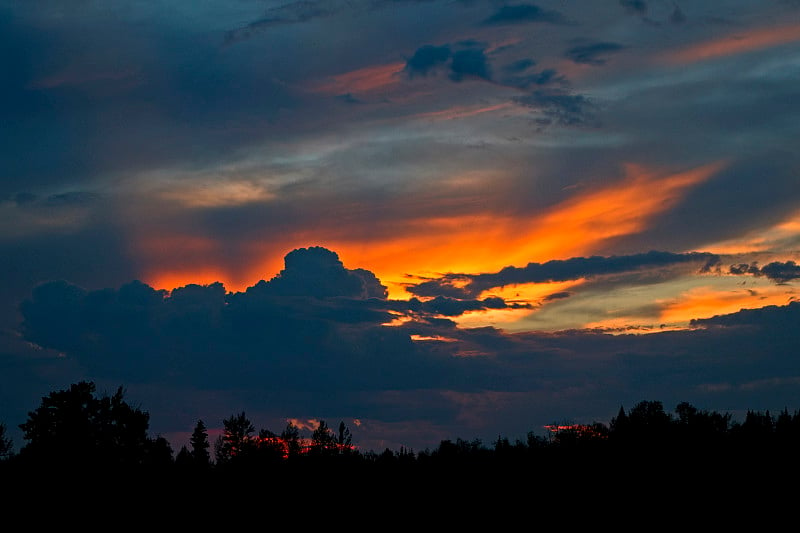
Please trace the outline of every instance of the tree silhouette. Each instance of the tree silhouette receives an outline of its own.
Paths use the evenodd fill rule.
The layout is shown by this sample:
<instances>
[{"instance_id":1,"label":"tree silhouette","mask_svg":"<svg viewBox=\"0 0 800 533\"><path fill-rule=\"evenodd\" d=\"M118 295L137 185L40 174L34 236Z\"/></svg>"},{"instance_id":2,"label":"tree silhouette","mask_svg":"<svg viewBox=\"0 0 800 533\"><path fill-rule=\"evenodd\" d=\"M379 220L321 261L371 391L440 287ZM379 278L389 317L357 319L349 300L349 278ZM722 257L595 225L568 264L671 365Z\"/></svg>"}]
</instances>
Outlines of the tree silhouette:
<instances>
[{"instance_id":1,"label":"tree silhouette","mask_svg":"<svg viewBox=\"0 0 800 533\"><path fill-rule=\"evenodd\" d=\"M255 448L255 442L251 435L255 432L255 428L243 411L237 415L232 415L228 418L223 420L224 431L217 441L215 448L216 459L218 464L223 464L228 463L235 459L240 459L246 455Z\"/></svg>"},{"instance_id":2,"label":"tree silhouette","mask_svg":"<svg viewBox=\"0 0 800 533\"><path fill-rule=\"evenodd\" d=\"M54 392L43 398L40 407L29 413L28 420L20 426L27 444L21 449L20 456L63 464L101 464L140 465L147 461L148 450L153 443L148 439L149 414L127 404L123 399L123 391L121 386L113 396L95 397L95 386L93 382L83 381L72 385L68 389Z\"/></svg>"},{"instance_id":3,"label":"tree silhouette","mask_svg":"<svg viewBox=\"0 0 800 533\"><path fill-rule=\"evenodd\" d=\"M210 455L208 450L210 446L206 427L201 419L197 421L190 440L191 451L189 453L193 464L199 467L207 467L210 463Z\"/></svg>"},{"instance_id":4,"label":"tree silhouette","mask_svg":"<svg viewBox=\"0 0 800 533\"><path fill-rule=\"evenodd\" d=\"M331 453L335 448L336 441L332 431L322 419L312 433L310 453L317 455L326 455Z\"/></svg>"},{"instance_id":5,"label":"tree silhouette","mask_svg":"<svg viewBox=\"0 0 800 533\"><path fill-rule=\"evenodd\" d=\"M0 460L10 457L12 453L13 447L13 442L11 438L6 436L7 434L7 428L4 423L0 423Z\"/></svg>"},{"instance_id":6,"label":"tree silhouette","mask_svg":"<svg viewBox=\"0 0 800 533\"><path fill-rule=\"evenodd\" d=\"M341 450L350 450L352 447L352 436L351 432L344 423L345 422L341 421L338 430L338 436L336 441L338 445Z\"/></svg>"},{"instance_id":7,"label":"tree silhouette","mask_svg":"<svg viewBox=\"0 0 800 533\"><path fill-rule=\"evenodd\" d=\"M299 456L301 452L301 446L300 441L299 428L290 421L282 432L280 436L286 447L286 452L289 459L295 458Z\"/></svg>"}]
</instances>

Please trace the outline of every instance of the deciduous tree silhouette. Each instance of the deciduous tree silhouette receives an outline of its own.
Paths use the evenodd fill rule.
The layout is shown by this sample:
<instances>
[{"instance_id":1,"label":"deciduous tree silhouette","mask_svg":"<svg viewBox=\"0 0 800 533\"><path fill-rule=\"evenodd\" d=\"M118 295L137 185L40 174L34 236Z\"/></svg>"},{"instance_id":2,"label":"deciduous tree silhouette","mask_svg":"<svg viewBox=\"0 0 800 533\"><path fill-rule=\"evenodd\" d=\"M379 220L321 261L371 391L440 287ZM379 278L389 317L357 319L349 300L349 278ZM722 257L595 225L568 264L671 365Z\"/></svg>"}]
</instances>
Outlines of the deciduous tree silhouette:
<instances>
[{"instance_id":1,"label":"deciduous tree silhouette","mask_svg":"<svg viewBox=\"0 0 800 533\"><path fill-rule=\"evenodd\" d=\"M149 414L137 408L132 407L123 400L123 391L121 386L113 396L95 397L95 386L93 382L84 381L71 385L69 389L53 392L43 398L40 407L29 413L28 420L19 426L27 443L19 454L26 458L34 458L39 461L64 465L97 464L140 465L147 461L149 450L154 443L148 438Z\"/></svg>"}]
</instances>

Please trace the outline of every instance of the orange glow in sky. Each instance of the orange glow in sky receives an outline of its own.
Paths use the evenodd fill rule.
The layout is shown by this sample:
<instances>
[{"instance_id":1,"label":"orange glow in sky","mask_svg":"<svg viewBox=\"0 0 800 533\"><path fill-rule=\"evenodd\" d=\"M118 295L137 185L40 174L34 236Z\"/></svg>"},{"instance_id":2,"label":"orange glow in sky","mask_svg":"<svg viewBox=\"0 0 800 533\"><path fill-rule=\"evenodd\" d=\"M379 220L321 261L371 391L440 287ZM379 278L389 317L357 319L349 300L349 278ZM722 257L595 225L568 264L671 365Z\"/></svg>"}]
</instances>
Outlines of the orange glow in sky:
<instances>
[{"instance_id":1,"label":"orange glow in sky","mask_svg":"<svg viewBox=\"0 0 800 533\"><path fill-rule=\"evenodd\" d=\"M362 93L384 88L398 82L398 75L404 70L405 62L394 63L370 66L330 77L310 88L314 92L319 92L329 94Z\"/></svg>"},{"instance_id":2,"label":"orange glow in sky","mask_svg":"<svg viewBox=\"0 0 800 533\"><path fill-rule=\"evenodd\" d=\"M750 52L790 43L800 41L800 24L756 29L743 32L739 32L717 39L693 45L665 54L664 58L667 63L676 64L687 64L727 56Z\"/></svg>"},{"instance_id":3,"label":"orange glow in sky","mask_svg":"<svg viewBox=\"0 0 800 533\"><path fill-rule=\"evenodd\" d=\"M769 305L787 305L791 300L791 296L787 292L786 288L778 286L770 286L753 292L746 290L719 291L709 287L697 287L686 292L674 300L662 302L664 306L661 312L661 320L666 323L687 322L694 318L709 318L714 316L737 312L742 309L763 307Z\"/></svg>"},{"instance_id":4,"label":"orange glow in sky","mask_svg":"<svg viewBox=\"0 0 800 533\"><path fill-rule=\"evenodd\" d=\"M395 225L390 234L363 235L364 220L343 221L315 233L316 237L300 228L296 235L284 235L282 243L293 242L290 246L276 244L264 248L258 260L251 265L238 265L235 271L216 255L220 252L214 242L200 237L145 237L139 248L154 265L163 264L158 256L186 248L193 261L161 270L156 268L143 280L159 288L169 289L189 283L222 281L229 290L241 290L261 279L269 279L281 270L283 255L295 247L320 245L335 251L347 268L365 268L374 272L389 289L391 298L408 298L403 286L410 281L405 275L435 275L450 272L476 273L497 271L508 265L524 266L529 263L589 255L600 252L611 239L645 230L653 217L673 206L692 187L710 178L723 167L722 163L715 163L677 173L669 173L628 164L623 178L605 186L584 191L546 210L527 214L482 212L471 214L412 219ZM347 231L347 224L358 224L360 231Z\"/></svg>"}]
</instances>

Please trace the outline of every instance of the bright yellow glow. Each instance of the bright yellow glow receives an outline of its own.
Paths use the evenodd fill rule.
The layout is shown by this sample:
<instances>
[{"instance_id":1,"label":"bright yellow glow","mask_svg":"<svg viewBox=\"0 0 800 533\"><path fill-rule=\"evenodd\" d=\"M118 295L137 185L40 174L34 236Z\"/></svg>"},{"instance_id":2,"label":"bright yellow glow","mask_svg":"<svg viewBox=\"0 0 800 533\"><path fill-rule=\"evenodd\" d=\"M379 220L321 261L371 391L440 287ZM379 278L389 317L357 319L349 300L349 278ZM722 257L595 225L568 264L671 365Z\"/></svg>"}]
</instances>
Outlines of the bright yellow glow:
<instances>
[{"instance_id":1,"label":"bright yellow glow","mask_svg":"<svg viewBox=\"0 0 800 533\"><path fill-rule=\"evenodd\" d=\"M409 337L414 341L427 341L450 342L457 342L456 339L446 337L438 335L429 336L423 335L413 334Z\"/></svg>"},{"instance_id":2,"label":"bright yellow glow","mask_svg":"<svg viewBox=\"0 0 800 533\"><path fill-rule=\"evenodd\" d=\"M399 220L388 226L370 226L370 221L356 215L339 218L335 223L317 226L313 231L303 228L281 235L281 240L260 243L246 254L251 261L226 262L225 244L200 237L185 237L181 235L140 235L137 251L151 264L143 280L161 288L171 289L170 284L196 283L216 273L229 290L241 290L261 279L269 279L283 269L283 256L296 247L316 245L335 251L347 268L365 268L374 272L389 289L390 298L409 298L404 286L412 280L406 275L435 276L448 272L480 273L497 271L506 266L589 255L601 252L610 240L647 229L652 218L673 206L692 187L710 178L723 167L723 163L715 163L677 173L670 173L628 164L623 178L605 186L584 191L548 209L535 213L495 212L488 208L471 214L446 215ZM492 177L474 175L454 177L453 186L457 189ZM433 199L445 214L450 208L451 198ZM502 312L497 319L507 320Z\"/></svg>"},{"instance_id":3,"label":"bright yellow glow","mask_svg":"<svg viewBox=\"0 0 800 533\"><path fill-rule=\"evenodd\" d=\"M261 185L247 181L235 181L226 180L215 183L192 183L191 187L185 188L178 188L162 191L160 197L171 202L175 202L188 207L196 207L200 208L243 205L255 202L261 202L272 199L274 195Z\"/></svg>"},{"instance_id":4,"label":"bright yellow glow","mask_svg":"<svg viewBox=\"0 0 800 533\"><path fill-rule=\"evenodd\" d=\"M515 303L530 304L535 308L501 309L489 309L478 311L469 311L460 316L451 318L461 328L479 327L489 325L500 328L508 328L535 312L540 305L545 305L547 297L564 292L579 286L585 282L581 279L563 282L537 283L529 283L509 285L495 288L482 292L478 298L483 299L489 297L499 297L509 304Z\"/></svg>"}]
</instances>

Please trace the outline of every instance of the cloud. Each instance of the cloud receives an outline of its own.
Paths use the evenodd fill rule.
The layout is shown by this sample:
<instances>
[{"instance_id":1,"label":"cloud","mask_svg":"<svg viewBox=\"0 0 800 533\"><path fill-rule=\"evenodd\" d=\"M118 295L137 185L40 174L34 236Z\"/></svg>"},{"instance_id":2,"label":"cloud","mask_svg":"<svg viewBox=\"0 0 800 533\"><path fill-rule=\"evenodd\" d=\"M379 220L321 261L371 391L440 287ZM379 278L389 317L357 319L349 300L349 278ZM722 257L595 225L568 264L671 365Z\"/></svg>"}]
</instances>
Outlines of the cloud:
<instances>
[{"instance_id":1,"label":"cloud","mask_svg":"<svg viewBox=\"0 0 800 533\"><path fill-rule=\"evenodd\" d=\"M492 15L484 20L482 24L489 25L496 25L517 24L535 22L539 22L557 24L564 24L568 22L567 18L559 12L552 10L543 9L534 4L517 4L515 5L505 5L501 7Z\"/></svg>"},{"instance_id":2,"label":"cloud","mask_svg":"<svg viewBox=\"0 0 800 533\"><path fill-rule=\"evenodd\" d=\"M468 49L455 52L452 57L451 70L450 78L454 81L460 81L466 77L473 77L491 80L491 71L483 50L479 49Z\"/></svg>"},{"instance_id":3,"label":"cloud","mask_svg":"<svg viewBox=\"0 0 800 533\"><path fill-rule=\"evenodd\" d=\"M426 45L417 49L411 58L407 60L404 70L410 79L419 76L426 76L442 68L447 67L449 71L449 76L452 81L459 82L467 78L474 78L491 79L491 70L483 49L475 46L475 43L467 42L452 46L448 44L439 46L431 45ZM454 50L454 46L466 46L466 49Z\"/></svg>"},{"instance_id":4,"label":"cloud","mask_svg":"<svg viewBox=\"0 0 800 533\"><path fill-rule=\"evenodd\" d=\"M505 69L506 71L514 73L519 73L524 71L536 65L536 61L532 59L528 58L523 58L512 63L506 66Z\"/></svg>"},{"instance_id":5,"label":"cloud","mask_svg":"<svg viewBox=\"0 0 800 533\"><path fill-rule=\"evenodd\" d=\"M569 49L565 55L574 62L580 64L585 64L597 66L603 65L608 61L603 56L612 53L616 53L625 48L624 46L613 42L598 42L593 44L577 46Z\"/></svg>"},{"instance_id":6,"label":"cloud","mask_svg":"<svg viewBox=\"0 0 800 533\"><path fill-rule=\"evenodd\" d=\"M353 272L374 282L364 271L345 269L334 252L313 247L287 254L286 268L278 276L244 293L227 294L221 284L185 286L168 293L135 281L117 289L87 290L65 282L51 282L37 287L22 308L25 338L42 346L56 348L66 356L48 360L53 369L72 361L93 377L127 384L130 390L149 390L147 408L154 408L154 428L173 431L177 422L185 431L194 421L185 415L168 424L151 402L160 396L164 406L188 395L207 404L212 396L217 410L246 408L249 413L268 410L273 416L310 418L332 413L369 420L396 421L422 420L450 431L465 431L455 420L468 416L472 433L480 437L530 429L517 426L522 415L529 424L545 424L562 415L578 420L612 417L620 403L632 403L644 397L659 398L668 404L686 400L713 408L745 404L752 408L797 392L797 383L773 379L800 376L800 366L787 355L789 346L796 346L800 303L696 321L697 330L646 335L610 335L587 331L510 334L492 327L462 328L442 316L470 309L500 309L508 305L499 298L472 300L440 297L424 301L388 301L354 289ZM582 258L578 261L535 265L529 274L573 276L585 271L612 272L651 265L703 264L707 257L676 254L652 254L648 257ZM381 326L392 307L417 317L398 326ZM774 385L745 391L747 384L755 382ZM313 279L324 276L332 278L324 283Z\"/></svg>"},{"instance_id":7,"label":"cloud","mask_svg":"<svg viewBox=\"0 0 800 533\"><path fill-rule=\"evenodd\" d=\"M672 13L670 16L670 22L673 24L681 24L685 22L687 17L678 5L676 4Z\"/></svg>"},{"instance_id":8,"label":"cloud","mask_svg":"<svg viewBox=\"0 0 800 533\"><path fill-rule=\"evenodd\" d=\"M627 12L641 15L647 12L647 3L643 0L619 0L619 4L625 8Z\"/></svg>"},{"instance_id":9,"label":"cloud","mask_svg":"<svg viewBox=\"0 0 800 533\"><path fill-rule=\"evenodd\" d=\"M784 333L791 331L796 331L797 326L800 322L800 302L794 301L785 306L768 306L756 309L744 309L735 313L724 315L715 316L711 318L693 320L691 325L702 327L721 327L725 328L747 326L762 328L772 331L780 331ZM796 334L793 333L787 336L791 337Z\"/></svg>"},{"instance_id":10,"label":"cloud","mask_svg":"<svg viewBox=\"0 0 800 533\"><path fill-rule=\"evenodd\" d=\"M346 269L336 253L321 247L295 249L284 257L285 268L268 282L259 282L252 290L263 291L267 294L281 296L300 296L320 298L341 297L362 299L371 297L386 298L387 294L386 289L372 273L364 269L350 270Z\"/></svg>"},{"instance_id":11,"label":"cloud","mask_svg":"<svg viewBox=\"0 0 800 533\"><path fill-rule=\"evenodd\" d=\"M684 265L694 266L701 271L705 271L719 262L719 256L707 253L691 253L679 254L667 252L651 251L646 253L623 256L601 257L578 257L565 260L554 260L543 263L530 263L525 267L507 267L496 273L476 274L449 274L437 280L428 280L407 288L408 292L421 296L432 296L440 294L458 295L462 297L476 297L486 290L515 284L556 282L592 278L605 275L627 273L647 269L656 269Z\"/></svg>"},{"instance_id":12,"label":"cloud","mask_svg":"<svg viewBox=\"0 0 800 533\"><path fill-rule=\"evenodd\" d=\"M593 116L591 111L594 105L588 97L561 89L538 89L526 95L513 98L517 104L537 110L544 116L539 120L544 124L554 123L564 125L573 125L584 124L590 120Z\"/></svg>"},{"instance_id":13,"label":"cloud","mask_svg":"<svg viewBox=\"0 0 800 533\"><path fill-rule=\"evenodd\" d=\"M437 46L433 45L424 45L416 50L412 57L407 60L405 70L411 78L418 75L426 76L431 72L446 63L450 58L452 54L450 46L448 45Z\"/></svg>"},{"instance_id":14,"label":"cloud","mask_svg":"<svg viewBox=\"0 0 800 533\"><path fill-rule=\"evenodd\" d=\"M331 16L340 11L343 7L339 2L327 0L323 1L301 0L271 8L261 17L241 27L230 30L225 33L224 44L229 45L250 38L258 33L274 27L279 26L303 23L314 19Z\"/></svg>"},{"instance_id":15,"label":"cloud","mask_svg":"<svg viewBox=\"0 0 800 533\"><path fill-rule=\"evenodd\" d=\"M285 269L268 281L262 281L242 292L228 293L220 282L207 285L190 284L167 292L135 281L114 289L88 290L62 280L40 284L21 305L22 330L27 341L65 353L92 373L137 383L161 378L179 386L192 383L202 386L252 387L261 382L275 388L358 390L380 387L409 388L427 386L446 379L447 371L434 369L448 361L426 356L411 342L412 325L406 328L382 326L399 316L406 316L415 323L442 328L440 316L457 316L469 311L527 307L520 304L507 304L501 298L491 297L481 300L440 297L427 300L387 300L386 287L367 269L346 269L336 253L321 247L295 249L285 256ZM409 375L413 368L427 370L427 377Z\"/></svg>"},{"instance_id":16,"label":"cloud","mask_svg":"<svg viewBox=\"0 0 800 533\"><path fill-rule=\"evenodd\" d=\"M757 264L745 264L731 265L728 273L736 275L750 274L758 277L763 276L778 283L785 283L800 279L800 266L791 260L784 262L775 261L759 268Z\"/></svg>"}]
</instances>

